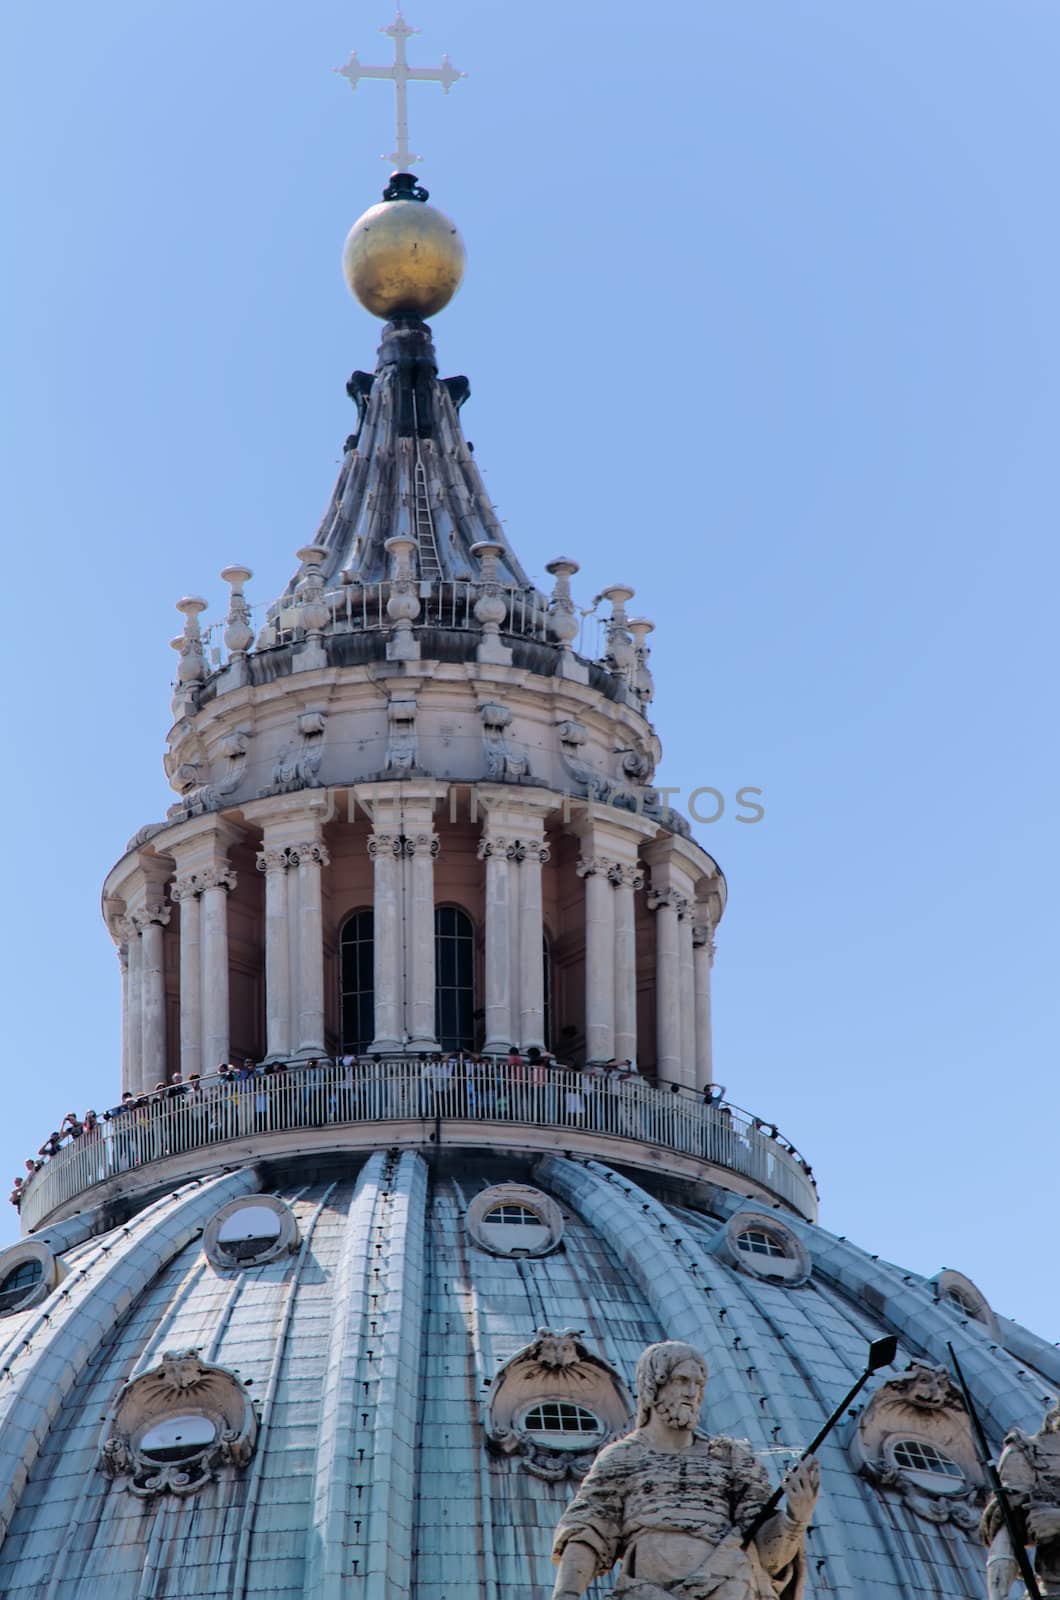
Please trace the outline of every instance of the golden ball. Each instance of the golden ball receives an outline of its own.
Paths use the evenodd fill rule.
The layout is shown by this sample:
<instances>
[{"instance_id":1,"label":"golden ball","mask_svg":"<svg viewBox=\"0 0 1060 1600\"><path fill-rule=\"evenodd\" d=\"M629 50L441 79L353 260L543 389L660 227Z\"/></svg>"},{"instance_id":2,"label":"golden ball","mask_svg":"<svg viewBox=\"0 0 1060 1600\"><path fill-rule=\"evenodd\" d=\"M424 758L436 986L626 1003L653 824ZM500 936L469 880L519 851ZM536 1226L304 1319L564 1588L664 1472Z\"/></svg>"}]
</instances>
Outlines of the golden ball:
<instances>
[{"instance_id":1,"label":"golden ball","mask_svg":"<svg viewBox=\"0 0 1060 1600\"><path fill-rule=\"evenodd\" d=\"M435 207L417 200L394 199L377 204L364 213L349 232L343 251L343 270L348 287L365 308L378 317L389 318L402 313L428 318L447 306L461 284L465 265L465 248L455 225Z\"/></svg>"}]
</instances>

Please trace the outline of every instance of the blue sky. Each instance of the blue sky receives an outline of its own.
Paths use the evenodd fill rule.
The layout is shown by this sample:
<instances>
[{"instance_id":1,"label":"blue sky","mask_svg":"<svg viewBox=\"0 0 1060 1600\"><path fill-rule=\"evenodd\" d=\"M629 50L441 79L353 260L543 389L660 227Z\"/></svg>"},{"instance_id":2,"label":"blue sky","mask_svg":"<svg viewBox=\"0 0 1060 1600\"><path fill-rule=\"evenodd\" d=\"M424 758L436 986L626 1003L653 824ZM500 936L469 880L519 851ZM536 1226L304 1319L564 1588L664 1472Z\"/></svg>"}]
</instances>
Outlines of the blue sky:
<instances>
[{"instance_id":1,"label":"blue sky","mask_svg":"<svg viewBox=\"0 0 1060 1600\"><path fill-rule=\"evenodd\" d=\"M435 86L412 92L412 137L434 198L459 222L470 253L465 289L434 325L443 368L473 379L465 421L510 537L535 576L561 551L580 559L579 596L628 580L654 634L663 783L764 790L765 821L700 828L731 884L716 966L717 1067L734 1100L778 1121L816 1166L826 1225L915 1270L962 1269L1002 1313L1060 1338L1050 1241L1057 1186L1056 520L1060 366L1055 187L1060 13L1054 0L673 0L666 8L541 0L533 7L409 0L413 60L434 64L444 49L471 75L446 100ZM67 1109L106 1104L118 1091L118 967L97 911L102 876L138 825L161 817L170 799L161 770L179 595L200 592L221 605L220 567L246 560L256 601L275 595L317 525L352 417L344 379L372 362L379 326L348 298L337 265L344 233L384 182L392 134L390 90L331 76L355 44L366 61L386 60L387 3L108 0L95 8L61 1L12 11L5 25L6 394L3 430L10 703L5 713L8 1092L0 1140L12 1174Z\"/></svg>"}]
</instances>

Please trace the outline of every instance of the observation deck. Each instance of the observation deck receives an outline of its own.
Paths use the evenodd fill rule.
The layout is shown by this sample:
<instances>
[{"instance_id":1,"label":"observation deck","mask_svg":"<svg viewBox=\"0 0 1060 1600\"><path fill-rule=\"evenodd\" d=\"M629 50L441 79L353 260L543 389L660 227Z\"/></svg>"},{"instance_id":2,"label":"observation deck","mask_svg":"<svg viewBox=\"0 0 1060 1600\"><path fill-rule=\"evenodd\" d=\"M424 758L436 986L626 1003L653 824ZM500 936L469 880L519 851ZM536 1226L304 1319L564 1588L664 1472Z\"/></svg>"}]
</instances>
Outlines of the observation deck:
<instances>
[{"instance_id":1,"label":"observation deck","mask_svg":"<svg viewBox=\"0 0 1060 1600\"><path fill-rule=\"evenodd\" d=\"M61 1150L25 1184L20 1215L24 1235L98 1205L131 1200L219 1169L337 1151L366 1152L378 1148L457 1148L544 1154L558 1151L596 1158L625 1167L714 1183L785 1207L811 1223L817 1219L817 1192L808 1168L794 1149L752 1115L726 1103L707 1104L691 1092L657 1088L642 1080L615 1083L576 1071L552 1070L535 1082L529 1068L488 1061L469 1075L417 1057L395 1056L315 1069L299 1064L248 1080L204 1078L200 1090L179 1097L151 1096L141 1106L121 1112Z\"/></svg>"}]
</instances>

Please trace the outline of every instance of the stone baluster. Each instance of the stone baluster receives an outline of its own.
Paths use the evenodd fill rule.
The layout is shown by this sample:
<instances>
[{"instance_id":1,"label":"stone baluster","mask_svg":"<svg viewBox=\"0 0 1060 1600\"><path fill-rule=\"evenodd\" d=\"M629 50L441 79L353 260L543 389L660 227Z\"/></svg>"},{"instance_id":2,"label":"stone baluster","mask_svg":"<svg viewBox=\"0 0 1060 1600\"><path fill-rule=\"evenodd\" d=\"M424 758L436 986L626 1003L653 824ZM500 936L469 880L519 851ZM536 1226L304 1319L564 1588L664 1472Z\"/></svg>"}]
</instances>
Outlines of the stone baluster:
<instances>
[{"instance_id":1,"label":"stone baluster","mask_svg":"<svg viewBox=\"0 0 1060 1600\"><path fill-rule=\"evenodd\" d=\"M419 645L413 634L413 623L420 611L420 603L415 591L411 560L412 553L416 548L416 541L408 535L400 534L387 539L384 547L393 561L387 612L394 626L387 644L387 659L398 661L415 660L419 658Z\"/></svg>"},{"instance_id":2,"label":"stone baluster","mask_svg":"<svg viewBox=\"0 0 1060 1600\"><path fill-rule=\"evenodd\" d=\"M635 590L623 585L612 585L601 592L600 598L608 600L613 609L606 625L607 645L605 659L610 668L628 687L636 660L634 646L624 606L633 597Z\"/></svg>"},{"instance_id":3,"label":"stone baluster","mask_svg":"<svg viewBox=\"0 0 1060 1600\"><path fill-rule=\"evenodd\" d=\"M252 645L254 637L249 608L244 592L244 586L253 576L252 569L235 563L222 570L220 576L230 587L230 595L223 636L228 655L228 687L241 687L247 680L246 656Z\"/></svg>"},{"instance_id":4,"label":"stone baluster","mask_svg":"<svg viewBox=\"0 0 1060 1600\"><path fill-rule=\"evenodd\" d=\"M660 1081L667 1083L683 1083L685 1079L682 1063L682 1047L679 918L685 904L685 899L670 887L654 887L649 891L648 906L655 914L656 982L655 987L657 1042L657 1073Z\"/></svg>"},{"instance_id":5,"label":"stone baluster","mask_svg":"<svg viewBox=\"0 0 1060 1600\"><path fill-rule=\"evenodd\" d=\"M141 1085L149 1090L167 1077L166 1042L166 1010L163 930L170 918L170 908L161 901L148 903L134 915L140 930L141 954L141 995L142 1041Z\"/></svg>"},{"instance_id":6,"label":"stone baluster","mask_svg":"<svg viewBox=\"0 0 1060 1600\"><path fill-rule=\"evenodd\" d=\"M326 666L327 658L323 640L323 633L332 617L325 599L325 591L321 565L328 552L323 546L309 545L299 549L296 554L304 569L296 587L298 624L305 630L306 640L303 649L294 656L293 670L304 671Z\"/></svg>"},{"instance_id":7,"label":"stone baluster","mask_svg":"<svg viewBox=\"0 0 1060 1600\"><path fill-rule=\"evenodd\" d=\"M293 1008L296 1018L297 1054L306 1057L320 1056L325 1050L325 1021L323 951L322 868L329 863L328 851L322 841L318 838L294 844L289 853L292 867L297 867L297 997Z\"/></svg>"},{"instance_id":8,"label":"stone baluster","mask_svg":"<svg viewBox=\"0 0 1060 1600\"><path fill-rule=\"evenodd\" d=\"M429 827L429 812L415 819L406 810L405 827L422 824L418 831L405 834L403 846L405 896L409 970L406 996L406 1019L409 1049L420 1051L437 1050L436 1025L436 988L434 862L439 852L440 838Z\"/></svg>"},{"instance_id":9,"label":"stone baluster","mask_svg":"<svg viewBox=\"0 0 1060 1600\"><path fill-rule=\"evenodd\" d=\"M643 887L644 878L636 866L616 863L609 873L614 892L614 990L615 994L614 1055L618 1061L637 1061L637 986L635 920L635 892Z\"/></svg>"},{"instance_id":10,"label":"stone baluster","mask_svg":"<svg viewBox=\"0 0 1060 1600\"><path fill-rule=\"evenodd\" d=\"M375 1034L371 1050L378 1054L395 1053L403 1044L401 1007L402 985L401 898L400 855L402 847L400 834L377 825L368 840L368 853L373 863L374 879L374 990Z\"/></svg>"},{"instance_id":11,"label":"stone baluster","mask_svg":"<svg viewBox=\"0 0 1060 1600\"><path fill-rule=\"evenodd\" d=\"M200 885L194 873L176 877L169 890L171 900L179 906L180 1014L180 1070L186 1081L192 1072L203 1072L202 1046L203 1038L202 1015L202 970ZM212 1070L214 1063L208 1063L207 1070Z\"/></svg>"},{"instance_id":12,"label":"stone baluster","mask_svg":"<svg viewBox=\"0 0 1060 1600\"><path fill-rule=\"evenodd\" d=\"M585 1003L586 1057L589 1062L605 1062L615 1057L615 909L613 887L609 874L616 864L607 857L595 854L581 854L575 870L585 881L585 964L586 984Z\"/></svg>"},{"instance_id":13,"label":"stone baluster","mask_svg":"<svg viewBox=\"0 0 1060 1600\"><path fill-rule=\"evenodd\" d=\"M291 976L289 936L287 923L288 901L288 872L292 864L289 846L270 842L270 830L266 824L264 845L257 854L256 866L265 875L265 968L266 990L266 1048L268 1061L285 1060L291 1056Z\"/></svg>"},{"instance_id":14,"label":"stone baluster","mask_svg":"<svg viewBox=\"0 0 1060 1600\"><path fill-rule=\"evenodd\" d=\"M645 713L654 696L654 680L648 664L651 652L646 642L648 634L654 631L654 623L644 618L629 619L628 625L634 639L634 651L635 659L630 683L634 694Z\"/></svg>"},{"instance_id":15,"label":"stone baluster","mask_svg":"<svg viewBox=\"0 0 1060 1600\"><path fill-rule=\"evenodd\" d=\"M500 625L505 619L507 612L498 571L498 559L504 552L504 546L499 542L484 540L471 545L471 554L479 560L481 568L478 597L473 608L475 617L482 627L483 635L476 651L476 659L481 663L510 664L512 657L511 649L503 644L500 637Z\"/></svg>"},{"instance_id":16,"label":"stone baluster","mask_svg":"<svg viewBox=\"0 0 1060 1600\"><path fill-rule=\"evenodd\" d=\"M713 1082L712 1054L712 1008L711 987L715 946L712 921L703 914L705 908L700 906L696 908L699 914L693 928L695 995L695 1041L696 1087L702 1089Z\"/></svg>"},{"instance_id":17,"label":"stone baluster","mask_svg":"<svg viewBox=\"0 0 1060 1600\"><path fill-rule=\"evenodd\" d=\"M198 618L208 605L202 597L185 597L176 603L176 608L185 618L183 634L171 642L178 651L180 656L172 706L174 716L179 716L194 706L198 687L206 677L206 664L201 631Z\"/></svg>"},{"instance_id":18,"label":"stone baluster","mask_svg":"<svg viewBox=\"0 0 1060 1600\"><path fill-rule=\"evenodd\" d=\"M588 670L585 664L577 661L573 652L573 644L580 631L580 624L571 594L570 578L579 571L579 564L570 558L558 557L546 565L546 570L554 579L554 586L547 613L549 633L560 643L561 651L557 676L583 682L588 682Z\"/></svg>"},{"instance_id":19,"label":"stone baluster","mask_svg":"<svg viewBox=\"0 0 1060 1600\"><path fill-rule=\"evenodd\" d=\"M501 1053L507 1050L515 1036L512 1008L512 946L509 931L511 877L513 869L508 853L514 841L509 836L495 831L487 818L487 832L479 843L477 853L485 865L485 1052Z\"/></svg>"}]
</instances>

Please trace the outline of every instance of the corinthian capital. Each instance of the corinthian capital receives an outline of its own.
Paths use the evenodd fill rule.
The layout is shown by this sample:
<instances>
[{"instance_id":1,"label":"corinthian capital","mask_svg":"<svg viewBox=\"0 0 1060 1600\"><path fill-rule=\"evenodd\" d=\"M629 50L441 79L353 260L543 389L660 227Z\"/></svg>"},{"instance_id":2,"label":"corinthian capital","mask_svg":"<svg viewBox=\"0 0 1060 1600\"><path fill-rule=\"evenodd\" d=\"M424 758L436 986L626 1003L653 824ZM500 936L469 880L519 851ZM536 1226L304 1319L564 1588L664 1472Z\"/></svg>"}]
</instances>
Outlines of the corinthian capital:
<instances>
[{"instance_id":1,"label":"corinthian capital","mask_svg":"<svg viewBox=\"0 0 1060 1600\"><path fill-rule=\"evenodd\" d=\"M171 915L171 907L162 901L147 903L131 914L131 919L137 930L142 932L145 927L154 924L165 926L169 923Z\"/></svg>"},{"instance_id":2,"label":"corinthian capital","mask_svg":"<svg viewBox=\"0 0 1060 1600\"><path fill-rule=\"evenodd\" d=\"M654 888L649 890L647 901L648 909L653 911L664 908L674 909L679 917L684 917L688 912L691 902L672 888Z\"/></svg>"},{"instance_id":3,"label":"corinthian capital","mask_svg":"<svg viewBox=\"0 0 1060 1600\"><path fill-rule=\"evenodd\" d=\"M585 877L597 874L608 876L619 865L614 860L603 855L590 855L581 854L576 864L576 871L578 876Z\"/></svg>"},{"instance_id":4,"label":"corinthian capital","mask_svg":"<svg viewBox=\"0 0 1060 1600\"><path fill-rule=\"evenodd\" d=\"M713 925L709 920L697 922L693 925L693 948L702 948L706 950L709 960L713 961L716 951Z\"/></svg>"},{"instance_id":5,"label":"corinthian capital","mask_svg":"<svg viewBox=\"0 0 1060 1600\"><path fill-rule=\"evenodd\" d=\"M640 890L644 885L644 877L635 865L615 863L608 870L608 878L614 887L628 887L634 890Z\"/></svg>"},{"instance_id":6,"label":"corinthian capital","mask_svg":"<svg viewBox=\"0 0 1060 1600\"><path fill-rule=\"evenodd\" d=\"M438 834L422 832L414 835L402 836L401 847L405 855L411 858L418 854L421 856L428 855L433 858L439 854L440 846L440 840Z\"/></svg>"},{"instance_id":7,"label":"corinthian capital","mask_svg":"<svg viewBox=\"0 0 1060 1600\"><path fill-rule=\"evenodd\" d=\"M289 848L268 847L259 849L256 858L256 864L257 870L267 874L271 872L283 871L296 864L296 859Z\"/></svg>"},{"instance_id":8,"label":"corinthian capital","mask_svg":"<svg viewBox=\"0 0 1060 1600\"><path fill-rule=\"evenodd\" d=\"M400 856L402 848L402 842L399 835L375 831L369 837L367 843L367 851L373 862L381 856Z\"/></svg>"},{"instance_id":9,"label":"corinthian capital","mask_svg":"<svg viewBox=\"0 0 1060 1600\"><path fill-rule=\"evenodd\" d=\"M322 866L330 864L330 857L325 845L321 842L313 841L305 841L290 848L291 865L297 865L303 863L315 863Z\"/></svg>"}]
</instances>

